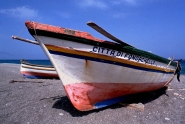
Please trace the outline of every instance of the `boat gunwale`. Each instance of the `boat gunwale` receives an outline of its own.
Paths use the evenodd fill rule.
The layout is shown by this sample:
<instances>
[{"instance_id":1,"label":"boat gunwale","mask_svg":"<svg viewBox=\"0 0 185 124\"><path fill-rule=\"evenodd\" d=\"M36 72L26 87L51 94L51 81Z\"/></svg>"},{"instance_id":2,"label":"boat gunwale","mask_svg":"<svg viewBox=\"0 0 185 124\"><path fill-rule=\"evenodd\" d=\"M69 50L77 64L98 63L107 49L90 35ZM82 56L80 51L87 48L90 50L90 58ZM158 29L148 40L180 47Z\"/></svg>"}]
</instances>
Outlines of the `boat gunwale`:
<instances>
[{"instance_id":1,"label":"boat gunwale","mask_svg":"<svg viewBox=\"0 0 185 124\"><path fill-rule=\"evenodd\" d=\"M57 31L57 28L61 28L61 27L49 25L44 24L40 23L33 23L30 21L31 22L26 22L26 25L30 34L33 36L35 35L39 36L43 36L55 38L67 40L72 40L74 42L85 43L83 44L93 45L101 47L111 48L112 49L117 50L128 53L144 57L167 64L171 61L165 58L154 54L149 52L132 47L128 46L123 46L120 44L113 42L102 40L102 42L96 40L88 39L84 37L80 37L69 34L60 33L56 31L52 31L48 30L44 28L41 27L43 26L38 26L38 25L42 25L47 26L48 29L50 28L54 29L55 27ZM172 66L176 66L176 63L172 61L171 64ZM32 25L27 26L28 23L32 23ZM35 27L34 29L34 25L37 25ZM89 34L89 35L93 36L90 34ZM68 29L71 30L73 29ZM72 30L75 31L77 30ZM65 29L64 27L63 29ZM86 33L85 31L84 33Z\"/></svg>"},{"instance_id":2,"label":"boat gunwale","mask_svg":"<svg viewBox=\"0 0 185 124\"><path fill-rule=\"evenodd\" d=\"M132 66L138 68L143 68L143 69L156 71L164 73L174 73L174 70L172 69L167 69L163 67L155 66L157 65L146 64L128 60L114 57L100 54L91 52L84 51L72 49L59 46L50 45L46 44L46 48L50 51L49 52L55 53L59 52L60 53L69 54L77 56L83 56L82 58L86 57L86 59L91 58L93 58L88 60L90 60L94 59L92 60L98 59L105 63L109 61L111 61L108 63L114 63L120 65L117 63L120 63L126 65Z\"/></svg>"},{"instance_id":3,"label":"boat gunwale","mask_svg":"<svg viewBox=\"0 0 185 124\"><path fill-rule=\"evenodd\" d=\"M24 60L21 60L21 64L30 65L30 66L43 67L49 68L53 68L55 67L50 65L46 65L34 64L30 63Z\"/></svg>"},{"instance_id":4,"label":"boat gunwale","mask_svg":"<svg viewBox=\"0 0 185 124\"><path fill-rule=\"evenodd\" d=\"M56 71L55 68L48 68L35 66L31 66L27 65L29 66L25 65L22 65L20 66L25 68L38 70L51 71Z\"/></svg>"}]
</instances>

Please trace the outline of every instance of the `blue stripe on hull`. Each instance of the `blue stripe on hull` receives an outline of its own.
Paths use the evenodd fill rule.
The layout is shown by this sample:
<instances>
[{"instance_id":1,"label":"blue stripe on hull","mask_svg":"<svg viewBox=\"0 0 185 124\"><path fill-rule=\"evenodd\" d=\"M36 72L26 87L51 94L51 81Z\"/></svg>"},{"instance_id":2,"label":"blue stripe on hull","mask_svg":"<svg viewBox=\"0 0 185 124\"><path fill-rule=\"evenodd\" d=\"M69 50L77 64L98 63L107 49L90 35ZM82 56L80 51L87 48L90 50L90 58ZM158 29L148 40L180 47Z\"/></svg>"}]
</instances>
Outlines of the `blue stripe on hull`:
<instances>
[{"instance_id":1,"label":"blue stripe on hull","mask_svg":"<svg viewBox=\"0 0 185 124\"><path fill-rule=\"evenodd\" d=\"M112 105L120 102L125 101L135 96L135 94L131 94L133 95L127 95L115 98L111 99L96 103L95 105L94 103L94 107L97 109Z\"/></svg>"},{"instance_id":2,"label":"blue stripe on hull","mask_svg":"<svg viewBox=\"0 0 185 124\"><path fill-rule=\"evenodd\" d=\"M133 68L139 70L154 72L169 74L173 74L173 72L166 72L158 70L149 69L141 67L131 65L118 62L107 60L100 59L87 56L78 55L74 54L65 53L56 51L49 50L50 54L60 55L69 57L81 59L85 60L89 60L103 63L112 64L120 66L128 67L129 68Z\"/></svg>"},{"instance_id":3,"label":"blue stripe on hull","mask_svg":"<svg viewBox=\"0 0 185 124\"><path fill-rule=\"evenodd\" d=\"M22 73L23 77L33 79L59 79L57 78L44 76L39 76L29 75L23 74Z\"/></svg>"},{"instance_id":4,"label":"blue stripe on hull","mask_svg":"<svg viewBox=\"0 0 185 124\"><path fill-rule=\"evenodd\" d=\"M39 79L41 77L31 75L27 75L23 74L23 77L33 79Z\"/></svg>"}]
</instances>

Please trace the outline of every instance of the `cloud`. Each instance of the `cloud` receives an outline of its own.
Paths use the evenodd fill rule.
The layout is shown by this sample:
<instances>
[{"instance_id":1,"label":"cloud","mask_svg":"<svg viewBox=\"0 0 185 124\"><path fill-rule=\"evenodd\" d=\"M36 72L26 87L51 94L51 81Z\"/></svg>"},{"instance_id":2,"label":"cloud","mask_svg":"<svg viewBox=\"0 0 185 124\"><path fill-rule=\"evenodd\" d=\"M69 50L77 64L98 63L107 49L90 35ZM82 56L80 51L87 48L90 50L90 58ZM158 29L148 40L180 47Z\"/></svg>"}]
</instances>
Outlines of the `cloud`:
<instances>
[{"instance_id":1,"label":"cloud","mask_svg":"<svg viewBox=\"0 0 185 124\"><path fill-rule=\"evenodd\" d=\"M113 18L115 18L122 19L127 17L128 16L130 15L127 13L115 13L114 15L113 13Z\"/></svg>"},{"instance_id":2,"label":"cloud","mask_svg":"<svg viewBox=\"0 0 185 124\"><path fill-rule=\"evenodd\" d=\"M123 4L136 5L138 1L139 0L114 0L113 3L116 4Z\"/></svg>"},{"instance_id":3,"label":"cloud","mask_svg":"<svg viewBox=\"0 0 185 124\"><path fill-rule=\"evenodd\" d=\"M115 1L112 1L113 4L118 5L124 4L125 5L136 6L140 5L144 3L154 2L154 0L113 0ZM158 0L155 0L156 1Z\"/></svg>"},{"instance_id":4,"label":"cloud","mask_svg":"<svg viewBox=\"0 0 185 124\"><path fill-rule=\"evenodd\" d=\"M38 17L38 11L31 9L30 8L26 6L21 6L23 7L19 7L12 9L1 9L0 12L2 14L6 14L11 16L14 17L22 19L27 19L34 18Z\"/></svg>"},{"instance_id":5,"label":"cloud","mask_svg":"<svg viewBox=\"0 0 185 124\"><path fill-rule=\"evenodd\" d=\"M108 7L106 3L101 0L82 0L78 1L78 2L81 7L94 7L102 9L104 9Z\"/></svg>"},{"instance_id":6,"label":"cloud","mask_svg":"<svg viewBox=\"0 0 185 124\"><path fill-rule=\"evenodd\" d=\"M61 12L63 13L59 13L58 15L64 18L70 18L70 14L66 12Z\"/></svg>"}]
</instances>

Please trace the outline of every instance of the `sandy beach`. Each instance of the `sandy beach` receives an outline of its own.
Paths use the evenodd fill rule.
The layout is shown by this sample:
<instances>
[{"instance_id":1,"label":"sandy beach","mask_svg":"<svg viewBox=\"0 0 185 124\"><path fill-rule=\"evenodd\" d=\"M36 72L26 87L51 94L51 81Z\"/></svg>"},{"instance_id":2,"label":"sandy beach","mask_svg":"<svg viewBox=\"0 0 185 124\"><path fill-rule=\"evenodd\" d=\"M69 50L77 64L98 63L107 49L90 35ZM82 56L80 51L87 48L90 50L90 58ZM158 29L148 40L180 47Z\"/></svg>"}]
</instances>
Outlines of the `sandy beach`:
<instances>
[{"instance_id":1,"label":"sandy beach","mask_svg":"<svg viewBox=\"0 0 185 124\"><path fill-rule=\"evenodd\" d=\"M3 124L185 124L185 75L181 75L181 82L177 81L176 76L169 86L154 92L140 94L135 97L129 101L120 103L101 109L83 112L76 110L70 102L66 95L60 80L38 79L27 79L22 77L20 73L20 64L0 64L0 118L0 123ZM138 105L138 103L144 107L141 109L139 109L130 105Z\"/></svg>"}]
</instances>

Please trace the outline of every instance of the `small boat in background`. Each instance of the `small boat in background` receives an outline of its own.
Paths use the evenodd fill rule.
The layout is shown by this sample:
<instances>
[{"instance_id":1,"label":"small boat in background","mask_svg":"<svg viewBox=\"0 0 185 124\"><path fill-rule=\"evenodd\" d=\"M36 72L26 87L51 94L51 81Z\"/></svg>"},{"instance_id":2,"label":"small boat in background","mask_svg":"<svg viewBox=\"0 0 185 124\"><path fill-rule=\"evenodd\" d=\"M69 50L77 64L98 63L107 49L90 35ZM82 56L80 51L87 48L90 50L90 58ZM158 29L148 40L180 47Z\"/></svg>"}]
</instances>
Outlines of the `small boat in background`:
<instances>
[{"instance_id":1,"label":"small boat in background","mask_svg":"<svg viewBox=\"0 0 185 124\"><path fill-rule=\"evenodd\" d=\"M24 60L21 60L21 63L20 72L23 76L23 77L35 79L59 79L58 75L54 67L53 66L45 65L41 65L33 64L29 63Z\"/></svg>"}]
</instances>

